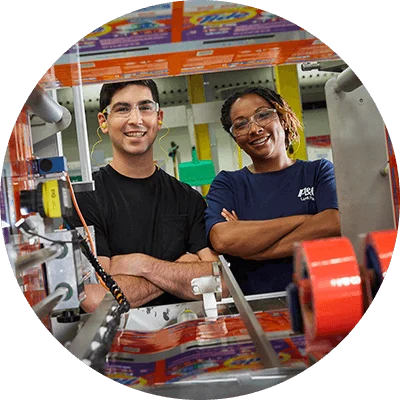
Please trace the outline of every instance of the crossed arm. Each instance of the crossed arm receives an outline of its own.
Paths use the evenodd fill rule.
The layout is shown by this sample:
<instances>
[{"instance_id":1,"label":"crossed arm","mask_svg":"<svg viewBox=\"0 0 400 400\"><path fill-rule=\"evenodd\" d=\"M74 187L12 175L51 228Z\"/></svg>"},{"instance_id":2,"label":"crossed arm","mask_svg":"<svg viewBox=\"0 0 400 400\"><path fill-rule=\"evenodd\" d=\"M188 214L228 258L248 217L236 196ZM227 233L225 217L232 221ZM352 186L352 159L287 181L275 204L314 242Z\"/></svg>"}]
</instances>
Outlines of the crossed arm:
<instances>
[{"instance_id":1,"label":"crossed arm","mask_svg":"<svg viewBox=\"0 0 400 400\"><path fill-rule=\"evenodd\" d=\"M339 212L335 209L328 209L310 217L302 224L288 234L280 238L269 247L262 251L249 257L252 260L260 260L273 259L292 256L293 254L293 247L296 242L307 240L321 239L329 237L340 236L341 234Z\"/></svg>"},{"instance_id":2,"label":"crossed arm","mask_svg":"<svg viewBox=\"0 0 400 400\"><path fill-rule=\"evenodd\" d=\"M210 232L210 240L215 250L219 252L251 260L260 260L273 259L291 256L293 251L293 247L294 243L304 240L310 240L340 235L340 222L338 209L328 209L314 215L300 215L260 221L240 221L234 211L230 212L223 208L221 215L225 218L227 222L222 222L214 225Z\"/></svg>"},{"instance_id":3,"label":"crossed arm","mask_svg":"<svg viewBox=\"0 0 400 400\"><path fill-rule=\"evenodd\" d=\"M111 258L103 257L98 258L102 266L115 280L130 303L132 308L140 306L156 298L166 291L185 300L195 300L200 298L191 292L191 279L212 274L211 262L217 260L216 254L206 247L193 255L184 255L175 262L163 261L147 255L139 253L115 256ZM99 284L85 285L86 297L81 307L87 312L93 312L106 294L107 290ZM227 295L227 288L223 283L223 296Z\"/></svg>"},{"instance_id":4,"label":"crossed arm","mask_svg":"<svg viewBox=\"0 0 400 400\"><path fill-rule=\"evenodd\" d=\"M119 276L113 276L113 278L120 287L122 291L128 300L132 308L138 307L142 304L146 303L161 295L163 292L162 290L145 279L134 276L126 276L123 275ZM94 312L108 291L100 284L87 284L85 288L86 297L81 306L86 312L90 313ZM107 257L100 257L99 255L98 259L104 270L109 274L111 274L111 259Z\"/></svg>"}]
</instances>

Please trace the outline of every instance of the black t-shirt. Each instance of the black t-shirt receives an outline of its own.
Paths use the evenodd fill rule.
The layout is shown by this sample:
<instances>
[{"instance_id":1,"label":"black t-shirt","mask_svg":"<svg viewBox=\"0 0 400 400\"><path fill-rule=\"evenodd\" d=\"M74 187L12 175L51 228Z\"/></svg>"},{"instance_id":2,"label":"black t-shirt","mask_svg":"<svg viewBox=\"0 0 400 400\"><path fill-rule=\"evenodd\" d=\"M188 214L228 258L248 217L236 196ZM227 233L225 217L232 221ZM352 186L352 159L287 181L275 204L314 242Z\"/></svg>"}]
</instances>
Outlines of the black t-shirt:
<instances>
[{"instance_id":1,"label":"black t-shirt","mask_svg":"<svg viewBox=\"0 0 400 400\"><path fill-rule=\"evenodd\" d=\"M76 193L78 204L87 224L94 226L97 256L114 257L112 256L134 253L143 253L162 260L174 261L187 252L194 253L207 247L204 220L204 214L206 203L200 194L188 185L180 182L159 168L150 177L143 179L134 179L122 175L108 165L92 175L95 182L95 192ZM166 293L151 302L151 305L168 304L181 301L174 296ZM78 215L74 215L72 222L76 227L81 225Z\"/></svg>"}]
</instances>

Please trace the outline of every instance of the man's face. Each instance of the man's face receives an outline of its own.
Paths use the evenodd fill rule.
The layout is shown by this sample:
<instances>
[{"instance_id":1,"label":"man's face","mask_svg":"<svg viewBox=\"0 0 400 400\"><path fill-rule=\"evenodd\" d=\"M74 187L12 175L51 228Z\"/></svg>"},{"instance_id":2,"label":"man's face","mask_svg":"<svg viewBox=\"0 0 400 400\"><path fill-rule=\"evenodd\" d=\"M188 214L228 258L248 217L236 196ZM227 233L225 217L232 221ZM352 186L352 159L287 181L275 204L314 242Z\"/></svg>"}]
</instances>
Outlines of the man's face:
<instances>
[{"instance_id":1,"label":"man's face","mask_svg":"<svg viewBox=\"0 0 400 400\"><path fill-rule=\"evenodd\" d=\"M108 133L113 147L114 153L136 155L141 155L147 153L152 147L160 127L158 120L162 119L162 111L155 111L149 114L147 109L154 103L150 89L145 86L132 84L127 86L115 93L108 108L107 128L103 132ZM131 113L125 111L131 109ZM141 112L140 110L147 110Z\"/></svg>"}]
</instances>

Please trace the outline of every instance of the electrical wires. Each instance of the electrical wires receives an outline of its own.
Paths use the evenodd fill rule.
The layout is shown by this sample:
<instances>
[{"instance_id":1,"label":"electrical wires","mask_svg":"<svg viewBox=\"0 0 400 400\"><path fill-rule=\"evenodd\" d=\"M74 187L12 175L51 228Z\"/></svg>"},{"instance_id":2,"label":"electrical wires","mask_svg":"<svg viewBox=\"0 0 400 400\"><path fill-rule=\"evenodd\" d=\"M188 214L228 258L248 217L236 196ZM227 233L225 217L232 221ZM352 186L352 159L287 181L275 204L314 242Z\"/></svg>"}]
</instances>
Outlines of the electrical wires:
<instances>
[{"instance_id":1,"label":"electrical wires","mask_svg":"<svg viewBox=\"0 0 400 400\"><path fill-rule=\"evenodd\" d=\"M86 234L87 240L77 231L80 246L82 251L95 270L97 275L100 279L98 280L103 287L111 292L121 308L122 313L128 312L130 308L130 304L122 292L122 291L118 285L111 276L107 274L95 256L95 249L93 240L85 220L79 208L72 185L70 178L67 173L67 180L69 185L72 202L81 222ZM71 229L76 229L72 223L67 218L63 218Z\"/></svg>"}]
</instances>

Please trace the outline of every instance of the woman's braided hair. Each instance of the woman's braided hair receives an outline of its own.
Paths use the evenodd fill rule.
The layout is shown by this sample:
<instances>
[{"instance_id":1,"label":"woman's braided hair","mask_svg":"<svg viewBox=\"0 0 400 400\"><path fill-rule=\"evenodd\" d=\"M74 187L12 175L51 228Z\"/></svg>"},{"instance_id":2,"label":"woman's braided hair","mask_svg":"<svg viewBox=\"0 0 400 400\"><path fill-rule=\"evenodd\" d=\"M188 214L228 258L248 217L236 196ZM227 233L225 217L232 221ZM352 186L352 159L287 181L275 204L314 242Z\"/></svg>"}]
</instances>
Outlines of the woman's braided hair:
<instances>
[{"instance_id":1,"label":"woman's braided hair","mask_svg":"<svg viewBox=\"0 0 400 400\"><path fill-rule=\"evenodd\" d=\"M237 99L249 94L256 94L266 100L276 110L285 132L285 141L287 148L290 142L298 142L300 138L298 131L298 129L302 127L296 115L284 99L277 93L271 89L259 86L251 86L238 91L225 100L221 110L221 118L220 120L225 130L233 137L230 131L232 125L232 121L230 117L230 111L233 104Z\"/></svg>"}]
</instances>

